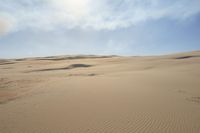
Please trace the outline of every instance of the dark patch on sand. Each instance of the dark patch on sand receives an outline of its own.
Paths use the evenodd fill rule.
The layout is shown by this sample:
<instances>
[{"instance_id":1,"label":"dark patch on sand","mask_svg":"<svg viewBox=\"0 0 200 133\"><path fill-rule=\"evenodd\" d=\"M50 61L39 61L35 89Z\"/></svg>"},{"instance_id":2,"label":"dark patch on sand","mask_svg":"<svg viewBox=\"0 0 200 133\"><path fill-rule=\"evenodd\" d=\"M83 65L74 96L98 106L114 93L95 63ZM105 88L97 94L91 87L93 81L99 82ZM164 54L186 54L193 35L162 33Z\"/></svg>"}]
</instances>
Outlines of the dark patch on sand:
<instances>
[{"instance_id":1,"label":"dark patch on sand","mask_svg":"<svg viewBox=\"0 0 200 133\"><path fill-rule=\"evenodd\" d=\"M15 61L26 61L28 59L15 59Z\"/></svg>"},{"instance_id":2,"label":"dark patch on sand","mask_svg":"<svg viewBox=\"0 0 200 133\"><path fill-rule=\"evenodd\" d=\"M30 71L28 72L38 72L47 71L51 71L64 70L68 70L78 68L84 68L91 67L94 65L82 64L73 64L66 67L58 68L56 68L42 69Z\"/></svg>"},{"instance_id":3,"label":"dark patch on sand","mask_svg":"<svg viewBox=\"0 0 200 133\"><path fill-rule=\"evenodd\" d=\"M154 66L149 66L142 69L143 70L149 70L154 68Z\"/></svg>"},{"instance_id":4,"label":"dark patch on sand","mask_svg":"<svg viewBox=\"0 0 200 133\"><path fill-rule=\"evenodd\" d=\"M2 62L4 63L0 63L0 65L5 65L16 64L13 62Z\"/></svg>"},{"instance_id":5,"label":"dark patch on sand","mask_svg":"<svg viewBox=\"0 0 200 133\"><path fill-rule=\"evenodd\" d=\"M92 76L90 77L95 76L97 76L97 74L91 73L89 74L71 74L67 75L70 77L77 76L87 76L85 77L90 76L88 77Z\"/></svg>"},{"instance_id":6,"label":"dark patch on sand","mask_svg":"<svg viewBox=\"0 0 200 133\"><path fill-rule=\"evenodd\" d=\"M195 58L200 57L200 56L181 56L179 57L174 58L177 59L184 59Z\"/></svg>"},{"instance_id":7,"label":"dark patch on sand","mask_svg":"<svg viewBox=\"0 0 200 133\"><path fill-rule=\"evenodd\" d=\"M21 97L18 96L14 96L3 100L0 100L0 104L5 104L9 102L17 99Z\"/></svg>"},{"instance_id":8,"label":"dark patch on sand","mask_svg":"<svg viewBox=\"0 0 200 133\"><path fill-rule=\"evenodd\" d=\"M55 61L68 60L83 59L89 59L104 58L111 58L116 56L73 56L63 57L49 56L51 57L38 58L34 60L46 60Z\"/></svg>"},{"instance_id":9,"label":"dark patch on sand","mask_svg":"<svg viewBox=\"0 0 200 133\"><path fill-rule=\"evenodd\" d=\"M185 91L180 89L176 91L179 93L185 94L187 92Z\"/></svg>"},{"instance_id":10,"label":"dark patch on sand","mask_svg":"<svg viewBox=\"0 0 200 133\"><path fill-rule=\"evenodd\" d=\"M198 97L191 97L186 99L187 101L194 102L200 104L200 96L196 96Z\"/></svg>"}]
</instances>

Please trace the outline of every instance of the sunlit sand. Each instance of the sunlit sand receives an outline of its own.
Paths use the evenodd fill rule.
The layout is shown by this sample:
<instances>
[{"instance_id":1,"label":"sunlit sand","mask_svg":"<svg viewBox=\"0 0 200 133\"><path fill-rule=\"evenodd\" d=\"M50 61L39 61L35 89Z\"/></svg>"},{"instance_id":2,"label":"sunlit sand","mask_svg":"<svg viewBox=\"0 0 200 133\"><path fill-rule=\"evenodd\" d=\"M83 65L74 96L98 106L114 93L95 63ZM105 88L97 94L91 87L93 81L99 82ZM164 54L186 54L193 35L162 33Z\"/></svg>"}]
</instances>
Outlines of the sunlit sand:
<instances>
[{"instance_id":1,"label":"sunlit sand","mask_svg":"<svg viewBox=\"0 0 200 133\"><path fill-rule=\"evenodd\" d=\"M0 60L0 133L95 133L196 133L200 132L200 51L161 56L133 57L105 56L63 56L40 58L30 58L13 60Z\"/></svg>"}]
</instances>

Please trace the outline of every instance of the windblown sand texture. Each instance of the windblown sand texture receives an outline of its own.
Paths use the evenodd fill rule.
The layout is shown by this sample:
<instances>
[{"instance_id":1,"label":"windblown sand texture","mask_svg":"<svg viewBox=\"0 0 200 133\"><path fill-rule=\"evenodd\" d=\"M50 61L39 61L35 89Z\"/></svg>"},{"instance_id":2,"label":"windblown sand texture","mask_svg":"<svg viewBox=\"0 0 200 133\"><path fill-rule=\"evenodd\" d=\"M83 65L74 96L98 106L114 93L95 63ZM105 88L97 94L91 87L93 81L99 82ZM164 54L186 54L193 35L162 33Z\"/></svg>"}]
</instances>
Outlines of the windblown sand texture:
<instances>
[{"instance_id":1,"label":"windblown sand texture","mask_svg":"<svg viewBox=\"0 0 200 133\"><path fill-rule=\"evenodd\" d=\"M40 58L33 58L5 60L0 59L0 133L200 133L200 51L183 53L164 56L138 57L98 56L64 56Z\"/></svg>"}]
</instances>

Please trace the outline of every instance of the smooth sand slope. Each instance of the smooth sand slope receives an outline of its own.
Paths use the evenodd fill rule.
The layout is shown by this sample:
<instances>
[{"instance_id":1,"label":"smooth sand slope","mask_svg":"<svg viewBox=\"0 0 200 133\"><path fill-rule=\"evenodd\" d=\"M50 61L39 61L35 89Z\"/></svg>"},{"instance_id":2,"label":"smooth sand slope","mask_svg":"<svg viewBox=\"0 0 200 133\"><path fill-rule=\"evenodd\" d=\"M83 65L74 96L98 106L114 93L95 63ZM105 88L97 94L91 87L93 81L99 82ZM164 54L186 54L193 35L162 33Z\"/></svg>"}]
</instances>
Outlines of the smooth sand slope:
<instances>
[{"instance_id":1,"label":"smooth sand slope","mask_svg":"<svg viewBox=\"0 0 200 133\"><path fill-rule=\"evenodd\" d=\"M102 57L90 56L66 56L39 58L35 58L12 60L0 60L0 133L200 133L200 51L185 53L164 56L148 57L128 57L106 56Z\"/></svg>"}]
</instances>

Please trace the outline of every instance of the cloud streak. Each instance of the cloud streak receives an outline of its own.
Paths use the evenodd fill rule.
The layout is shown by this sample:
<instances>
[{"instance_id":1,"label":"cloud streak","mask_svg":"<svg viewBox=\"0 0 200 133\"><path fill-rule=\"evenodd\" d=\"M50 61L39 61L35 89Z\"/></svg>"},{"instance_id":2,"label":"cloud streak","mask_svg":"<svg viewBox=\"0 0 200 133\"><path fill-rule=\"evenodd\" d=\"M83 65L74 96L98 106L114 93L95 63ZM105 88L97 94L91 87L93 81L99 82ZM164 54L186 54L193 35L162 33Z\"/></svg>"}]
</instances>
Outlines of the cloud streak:
<instances>
[{"instance_id":1,"label":"cloud streak","mask_svg":"<svg viewBox=\"0 0 200 133\"><path fill-rule=\"evenodd\" d=\"M11 31L15 31L24 29L28 28L34 30L51 30L66 29L79 28L83 29L104 30L113 30L121 28L130 27L137 24L145 22L149 20L155 20L163 18L167 18L177 20L184 20L200 12L200 0L171 0L167 1L161 0L18 0L20 1L12 0L0 0L0 34L4 34ZM5 20L2 14L8 14L12 21L8 20ZM13 22L14 19L15 26L11 26Z\"/></svg>"}]
</instances>

